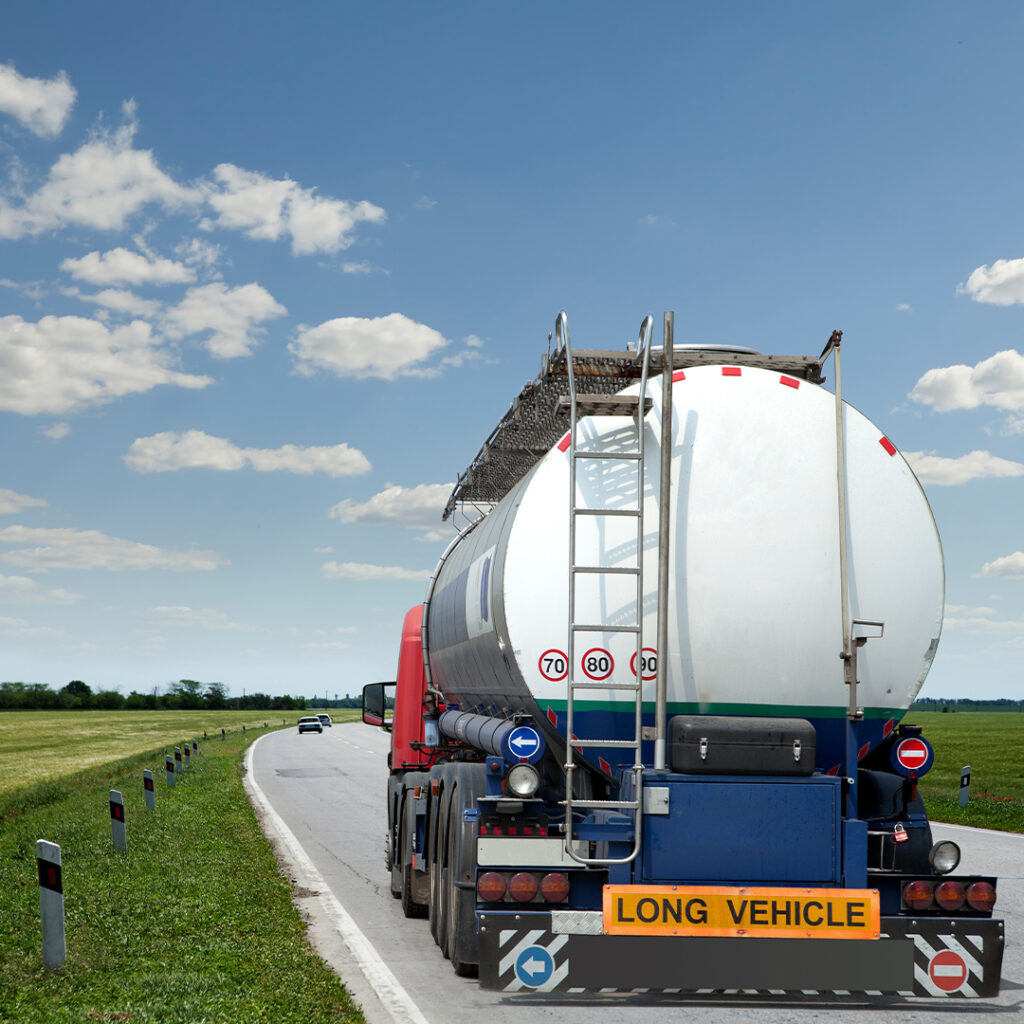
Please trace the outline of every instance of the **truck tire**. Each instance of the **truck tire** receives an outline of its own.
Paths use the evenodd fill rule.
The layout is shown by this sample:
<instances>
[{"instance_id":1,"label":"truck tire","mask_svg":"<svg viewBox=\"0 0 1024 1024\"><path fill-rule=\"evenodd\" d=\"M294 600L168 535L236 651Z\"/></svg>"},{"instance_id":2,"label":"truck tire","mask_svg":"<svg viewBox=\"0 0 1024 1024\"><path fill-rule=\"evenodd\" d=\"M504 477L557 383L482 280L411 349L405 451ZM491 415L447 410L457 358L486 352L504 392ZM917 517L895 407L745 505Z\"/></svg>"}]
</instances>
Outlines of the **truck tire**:
<instances>
[{"instance_id":1,"label":"truck tire","mask_svg":"<svg viewBox=\"0 0 1024 1024\"><path fill-rule=\"evenodd\" d=\"M447 764L432 770L431 779L438 779L438 797L431 802L430 833L430 932L438 946L447 957L447 903L444 896L447 865L445 852L447 832L448 804L451 793L451 782L456 765Z\"/></svg>"},{"instance_id":2,"label":"truck tire","mask_svg":"<svg viewBox=\"0 0 1024 1024\"><path fill-rule=\"evenodd\" d=\"M447 954L457 975L468 976L476 974L479 966L479 938L477 930L475 882L476 878L476 825L463 821L463 812L476 806L477 798L486 792L485 766L476 764L460 764L456 773L448 818L447 929Z\"/></svg>"},{"instance_id":3,"label":"truck tire","mask_svg":"<svg viewBox=\"0 0 1024 1024\"><path fill-rule=\"evenodd\" d=\"M401 907L406 918L417 918L426 916L428 907L415 901L413 893L414 873L419 874L413 866L413 841L416 825L416 809L414 796L411 787L406 791L403 809L401 847L402 855L400 867L401 885Z\"/></svg>"}]
</instances>

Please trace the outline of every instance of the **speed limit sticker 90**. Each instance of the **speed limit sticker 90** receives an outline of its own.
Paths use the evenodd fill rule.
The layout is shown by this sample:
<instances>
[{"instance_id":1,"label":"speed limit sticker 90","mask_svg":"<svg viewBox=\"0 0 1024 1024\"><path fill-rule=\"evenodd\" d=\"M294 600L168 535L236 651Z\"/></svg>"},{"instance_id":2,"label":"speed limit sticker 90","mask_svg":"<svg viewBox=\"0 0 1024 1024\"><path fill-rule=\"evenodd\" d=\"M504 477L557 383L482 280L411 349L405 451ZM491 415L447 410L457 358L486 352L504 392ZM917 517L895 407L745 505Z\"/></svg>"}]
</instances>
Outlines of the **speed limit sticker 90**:
<instances>
[{"instance_id":1,"label":"speed limit sticker 90","mask_svg":"<svg viewBox=\"0 0 1024 1024\"><path fill-rule=\"evenodd\" d=\"M592 648L585 653L581 660L581 667L588 678L597 681L603 681L611 676L614 666L614 661L610 652L602 648Z\"/></svg>"},{"instance_id":2,"label":"speed limit sticker 90","mask_svg":"<svg viewBox=\"0 0 1024 1024\"><path fill-rule=\"evenodd\" d=\"M568 674L568 661L567 656L563 651L556 649L547 649L540 657L538 661L538 667L542 676L549 681L557 682L565 678Z\"/></svg>"},{"instance_id":3,"label":"speed limit sticker 90","mask_svg":"<svg viewBox=\"0 0 1024 1024\"><path fill-rule=\"evenodd\" d=\"M641 678L645 681L650 681L655 679L657 675L657 652L654 648L644 647L642 649L640 662L641 666ZM630 672L635 678L636 674L636 652L631 656L630 665Z\"/></svg>"}]
</instances>

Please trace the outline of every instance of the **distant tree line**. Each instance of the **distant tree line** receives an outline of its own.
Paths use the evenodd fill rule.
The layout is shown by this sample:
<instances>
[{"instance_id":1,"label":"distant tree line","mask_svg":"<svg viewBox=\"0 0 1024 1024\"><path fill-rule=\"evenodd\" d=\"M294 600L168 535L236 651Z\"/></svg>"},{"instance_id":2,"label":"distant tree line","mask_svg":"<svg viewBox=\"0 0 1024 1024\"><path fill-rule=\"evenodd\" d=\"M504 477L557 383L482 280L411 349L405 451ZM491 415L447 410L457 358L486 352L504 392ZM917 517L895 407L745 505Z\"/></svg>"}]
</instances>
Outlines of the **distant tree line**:
<instances>
[{"instance_id":1,"label":"distant tree line","mask_svg":"<svg viewBox=\"0 0 1024 1024\"><path fill-rule=\"evenodd\" d=\"M920 698L914 702L911 710L923 710L948 712L965 711L999 711L1024 712L1024 700L1006 698L994 699L952 698Z\"/></svg>"},{"instance_id":2,"label":"distant tree line","mask_svg":"<svg viewBox=\"0 0 1024 1024\"><path fill-rule=\"evenodd\" d=\"M163 693L131 691L127 696L115 690L94 691L84 681L74 680L56 691L44 683L0 682L0 710L132 710L136 709L165 710L283 710L306 709L306 697L274 696L262 693L247 694L241 697L228 697L225 683L205 683L188 679L182 679L168 685Z\"/></svg>"}]
</instances>

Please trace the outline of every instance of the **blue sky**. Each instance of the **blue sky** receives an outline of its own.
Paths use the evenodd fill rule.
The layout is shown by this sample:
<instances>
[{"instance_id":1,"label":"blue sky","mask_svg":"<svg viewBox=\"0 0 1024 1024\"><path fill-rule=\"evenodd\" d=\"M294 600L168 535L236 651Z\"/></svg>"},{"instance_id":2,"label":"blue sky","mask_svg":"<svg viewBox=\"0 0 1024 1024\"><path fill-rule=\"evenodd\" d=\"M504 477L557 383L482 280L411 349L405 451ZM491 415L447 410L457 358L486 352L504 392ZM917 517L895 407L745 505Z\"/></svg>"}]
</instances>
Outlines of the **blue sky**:
<instances>
[{"instance_id":1,"label":"blue sky","mask_svg":"<svg viewBox=\"0 0 1024 1024\"><path fill-rule=\"evenodd\" d=\"M415 602L451 530L437 515L453 482L538 363L558 309L569 310L576 346L621 347L648 312L676 311L676 341L737 342L769 352L818 354L834 327L844 330L844 395L888 434L918 470L940 527L947 567L947 621L925 696L1024 696L1024 212L1017 209L1024 142L1017 111L1024 12L1018 5L741 3L356 4L177 3L172 12L39 2L7 11L0 57L0 678L148 690L182 677L225 682L232 692L345 693L393 673L402 613Z\"/></svg>"}]
</instances>

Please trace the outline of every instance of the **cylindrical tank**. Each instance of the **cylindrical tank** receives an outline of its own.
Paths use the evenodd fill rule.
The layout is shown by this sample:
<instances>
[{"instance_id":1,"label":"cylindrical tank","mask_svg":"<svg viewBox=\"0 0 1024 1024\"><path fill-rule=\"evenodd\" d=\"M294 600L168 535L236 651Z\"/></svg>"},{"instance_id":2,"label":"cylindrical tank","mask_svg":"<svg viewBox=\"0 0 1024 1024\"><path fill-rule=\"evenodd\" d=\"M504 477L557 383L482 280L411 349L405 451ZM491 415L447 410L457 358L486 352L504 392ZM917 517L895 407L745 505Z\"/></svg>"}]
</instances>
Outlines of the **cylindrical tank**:
<instances>
[{"instance_id":1,"label":"cylindrical tank","mask_svg":"<svg viewBox=\"0 0 1024 1024\"><path fill-rule=\"evenodd\" d=\"M653 725L655 657L667 656L668 713L804 717L818 729L818 769L829 772L842 762L848 694L843 672L834 394L818 386L767 369L705 365L678 372L674 383L668 651L655 652L660 448L660 378L647 384L653 407L645 422L643 647L644 721ZM432 680L463 709L502 717L525 711L553 737L566 725L569 561L569 452L557 444L455 548L441 566L430 596L426 641ZM851 617L884 622L884 633L860 648L858 700L865 718L856 725L862 756L890 732L918 693L931 665L941 628L944 595L943 552L924 492L904 459L879 429L848 404L844 406ZM596 516L577 519L577 564L629 567L637 563L635 519ZM577 622L636 624L636 580L627 575L576 576ZM635 637L627 633L577 633L575 677L580 681L630 681L635 673ZM636 508L635 463L590 459L577 462L577 507ZM588 738L627 738L633 735L633 698L621 691L594 689L576 694L574 732ZM579 451L627 451L635 446L635 428L628 418L584 418L578 429ZM614 768L624 754L607 747L594 754ZM651 764L653 744L645 744L644 762Z\"/></svg>"}]
</instances>

